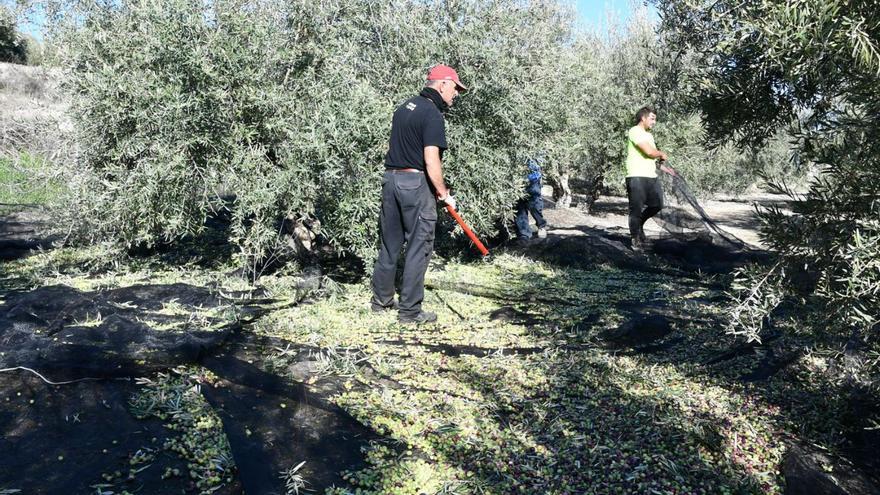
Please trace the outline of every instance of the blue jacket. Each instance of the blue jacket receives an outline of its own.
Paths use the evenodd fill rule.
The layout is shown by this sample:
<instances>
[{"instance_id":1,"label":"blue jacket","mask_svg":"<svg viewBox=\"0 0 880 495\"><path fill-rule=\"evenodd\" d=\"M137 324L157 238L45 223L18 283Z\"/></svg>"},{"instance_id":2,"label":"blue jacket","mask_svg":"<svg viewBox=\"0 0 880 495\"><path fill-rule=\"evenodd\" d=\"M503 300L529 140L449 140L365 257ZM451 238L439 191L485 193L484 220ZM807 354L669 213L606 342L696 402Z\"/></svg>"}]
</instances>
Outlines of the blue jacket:
<instances>
[{"instance_id":1,"label":"blue jacket","mask_svg":"<svg viewBox=\"0 0 880 495\"><path fill-rule=\"evenodd\" d=\"M542 176L541 167L537 160L529 158L527 162L528 168L528 173L527 177L530 184L536 182L540 183Z\"/></svg>"},{"instance_id":2,"label":"blue jacket","mask_svg":"<svg viewBox=\"0 0 880 495\"><path fill-rule=\"evenodd\" d=\"M529 158L527 162L528 168L528 175L527 173L528 184L525 191L532 196L541 196L541 187L542 171L539 162L533 158Z\"/></svg>"}]
</instances>

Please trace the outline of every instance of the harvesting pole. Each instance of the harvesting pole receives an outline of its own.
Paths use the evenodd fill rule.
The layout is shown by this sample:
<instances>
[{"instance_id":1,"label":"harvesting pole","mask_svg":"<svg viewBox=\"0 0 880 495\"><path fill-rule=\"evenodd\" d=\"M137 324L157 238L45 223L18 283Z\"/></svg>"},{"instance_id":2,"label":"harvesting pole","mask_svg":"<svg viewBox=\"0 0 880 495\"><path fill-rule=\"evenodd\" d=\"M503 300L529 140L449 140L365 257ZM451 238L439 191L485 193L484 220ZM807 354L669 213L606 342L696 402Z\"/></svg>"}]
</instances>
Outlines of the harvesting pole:
<instances>
[{"instance_id":1,"label":"harvesting pole","mask_svg":"<svg viewBox=\"0 0 880 495\"><path fill-rule=\"evenodd\" d=\"M488 250L472 231L452 206L446 204L446 210L455 220L465 233L478 249L482 256L485 256L489 254Z\"/></svg>"}]
</instances>

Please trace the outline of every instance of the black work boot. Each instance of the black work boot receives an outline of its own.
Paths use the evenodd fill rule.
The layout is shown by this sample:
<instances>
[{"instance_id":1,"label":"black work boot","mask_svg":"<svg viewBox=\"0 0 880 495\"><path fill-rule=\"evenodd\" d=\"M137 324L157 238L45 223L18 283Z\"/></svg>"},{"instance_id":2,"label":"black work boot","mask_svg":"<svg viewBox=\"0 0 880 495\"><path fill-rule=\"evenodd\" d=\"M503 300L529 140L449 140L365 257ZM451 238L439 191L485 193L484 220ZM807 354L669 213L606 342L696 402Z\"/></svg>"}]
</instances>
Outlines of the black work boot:
<instances>
[{"instance_id":1,"label":"black work boot","mask_svg":"<svg viewBox=\"0 0 880 495\"><path fill-rule=\"evenodd\" d=\"M404 324L419 324L435 322L437 320L437 316L434 312L421 311L414 315L406 315L408 316L400 315L398 317L398 322Z\"/></svg>"},{"instance_id":2,"label":"black work boot","mask_svg":"<svg viewBox=\"0 0 880 495\"><path fill-rule=\"evenodd\" d=\"M392 301L391 305L384 306L372 300L371 304L371 308L372 312L377 313L382 313L386 311L394 310L398 310L398 305L397 301Z\"/></svg>"}]
</instances>

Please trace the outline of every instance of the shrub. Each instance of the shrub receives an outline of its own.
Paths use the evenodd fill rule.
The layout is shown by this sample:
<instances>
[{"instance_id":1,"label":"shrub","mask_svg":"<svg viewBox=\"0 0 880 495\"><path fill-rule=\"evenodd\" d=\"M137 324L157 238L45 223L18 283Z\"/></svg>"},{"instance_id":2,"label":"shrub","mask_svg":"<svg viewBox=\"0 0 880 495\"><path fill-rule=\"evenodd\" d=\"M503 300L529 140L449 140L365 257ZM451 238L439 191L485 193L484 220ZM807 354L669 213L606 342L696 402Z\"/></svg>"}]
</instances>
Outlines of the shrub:
<instances>
[{"instance_id":1,"label":"shrub","mask_svg":"<svg viewBox=\"0 0 880 495\"><path fill-rule=\"evenodd\" d=\"M42 42L32 35L24 33L22 36L23 43L25 48L25 60L28 66L42 66L46 57L46 48Z\"/></svg>"},{"instance_id":2,"label":"shrub","mask_svg":"<svg viewBox=\"0 0 880 495\"><path fill-rule=\"evenodd\" d=\"M0 5L0 62L20 64L25 63L27 57L26 48L26 43L18 33L15 27L15 18L4 6Z\"/></svg>"}]
</instances>

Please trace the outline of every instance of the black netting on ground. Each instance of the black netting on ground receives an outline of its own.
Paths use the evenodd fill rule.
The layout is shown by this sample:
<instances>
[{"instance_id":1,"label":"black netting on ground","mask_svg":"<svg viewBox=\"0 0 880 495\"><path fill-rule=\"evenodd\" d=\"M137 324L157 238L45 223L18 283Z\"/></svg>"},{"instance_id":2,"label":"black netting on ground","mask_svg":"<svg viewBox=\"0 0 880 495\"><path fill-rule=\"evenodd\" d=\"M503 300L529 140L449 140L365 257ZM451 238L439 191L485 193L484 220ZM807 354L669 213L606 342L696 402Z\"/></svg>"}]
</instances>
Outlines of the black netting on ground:
<instances>
[{"instance_id":1,"label":"black netting on ground","mask_svg":"<svg viewBox=\"0 0 880 495\"><path fill-rule=\"evenodd\" d=\"M285 493L281 472L307 461L299 472L309 483L308 488L320 492L333 485L345 485L341 472L363 468L363 446L380 437L327 399L341 388L332 375L305 386L304 381L317 366L311 348L295 353L286 369L271 374L254 364L283 343L264 341L242 330L241 322L226 312L232 310L230 302L206 288L183 284L137 286L89 292L59 285L7 294L0 308L0 370L0 387L6 399L0 405L0 488L21 490L26 494L95 493L95 486L105 482L103 475L121 472L123 481L129 472L128 460L137 450L152 449L156 456L148 468L121 484L117 475L115 488L144 493L190 493L195 489L188 477L161 479L166 468L188 472L186 462L160 447L173 433L156 419L135 419L128 403L139 388L130 378L145 376L180 365L198 363L217 375L216 382L201 385L201 392L221 418L237 468L236 482L215 493ZM51 381L91 378L91 380L52 386L20 366L33 369ZM261 312L258 307L243 307L240 312L256 318ZM215 315L193 320L194 313ZM302 286L315 286L312 276Z\"/></svg>"},{"instance_id":2,"label":"black netting on ground","mask_svg":"<svg viewBox=\"0 0 880 495\"><path fill-rule=\"evenodd\" d=\"M31 291L13 294L7 298L0 312L0 348L4 349L0 359L0 368L19 366L36 367L51 373L54 380L66 380L83 377L109 378L123 376L139 376L157 370L195 362L226 339L233 326L221 327L212 331L190 328L187 322L189 314L166 314L159 311L171 302L183 308L219 307L223 302L204 288L181 284L168 285L143 285L92 293L87 293L62 285L42 287ZM143 320L156 324L177 324L179 329L172 331L155 330Z\"/></svg>"},{"instance_id":3,"label":"black netting on ground","mask_svg":"<svg viewBox=\"0 0 880 495\"><path fill-rule=\"evenodd\" d=\"M308 481L308 489L321 494L327 486L348 486L340 474L345 470L354 471L364 468L363 450L369 442L380 440L380 436L360 423L328 399L343 388L335 377L327 376L315 382L315 348L291 349L289 342L251 335L235 336L224 352L204 359L203 365L222 378L214 387L203 387L203 393L220 416L240 473L240 478L246 493L285 494L279 473L306 461L299 473ZM284 377L267 372L253 365L281 347L292 353ZM304 382L311 378L312 382L307 387Z\"/></svg>"},{"instance_id":4,"label":"black netting on ground","mask_svg":"<svg viewBox=\"0 0 880 495\"><path fill-rule=\"evenodd\" d=\"M665 204L664 209L653 218L667 232L676 238L684 240L700 240L733 249L748 251L752 249L747 243L722 228L706 212L684 178L679 175L673 176L661 174L661 184L663 184Z\"/></svg>"},{"instance_id":5,"label":"black netting on ground","mask_svg":"<svg viewBox=\"0 0 880 495\"><path fill-rule=\"evenodd\" d=\"M221 419L237 468L236 480L215 493L284 494L281 472L305 462L299 472L316 494L333 485L346 486L340 473L363 468L363 446L383 439L328 400L341 389L338 378L330 375L315 381L316 349L289 347L289 343L251 335L235 315L251 321L266 311L255 302L237 307L212 289L184 284L169 284L86 291L60 285L3 294L0 309L0 369L28 367L57 382L87 377L98 379L57 386L48 384L30 372L18 369L0 373L0 388L5 396L0 404L0 489L19 489L28 494L95 493L95 486L105 482L101 474L129 472L130 455L142 449L154 449L156 457L151 466L113 489L142 493L177 493L197 491L186 476L162 479L165 469L187 470L186 461L160 448L166 438L177 435L156 419L137 419L130 411L129 401L141 388L130 378L146 376L181 365L198 363L218 377L201 385L201 393ZM605 264L641 271L665 273L725 271L752 255L713 223L682 181L667 196L672 206L661 219L672 236L655 242L654 252L661 260L631 252L626 235L584 227L582 236L554 236L525 248L528 254L562 267L588 267ZM636 335L625 328L608 336L612 341L647 352L668 341L668 321L656 315L647 320L654 330L650 335ZM269 372L259 364L280 347L290 351L285 367ZM295 293L305 296L321 288L319 273L305 277ZM447 354L486 355L486 348L435 348ZM529 316L508 309L492 317L526 321ZM523 353L542 351L538 348L517 350ZM461 286L463 290L478 291L482 288Z\"/></svg>"},{"instance_id":6,"label":"black netting on ground","mask_svg":"<svg viewBox=\"0 0 880 495\"><path fill-rule=\"evenodd\" d=\"M684 233L666 236L653 241L649 257L631 250L628 232L616 232L598 228L578 227L584 235L566 236L550 235L546 238L512 250L563 268L574 267L585 269L599 265L606 264L623 269L677 276L689 274L694 275L705 273L727 273L736 267L752 261L766 260L767 252L741 248L730 242L715 242L715 237L705 234L701 236L693 233Z\"/></svg>"},{"instance_id":7,"label":"black netting on ground","mask_svg":"<svg viewBox=\"0 0 880 495\"><path fill-rule=\"evenodd\" d=\"M176 435L155 418L138 419L129 412L129 399L141 389L133 380L86 381L60 386L49 386L31 373L0 373L0 387L4 398L0 406L0 489L17 489L28 495L89 494L101 493L92 486L108 482L104 475L126 478L132 466L129 458L139 450L156 454L149 467L138 473L136 479L119 486L133 493L194 493L188 475L162 478L166 469L176 469L183 473L188 473L187 461L162 450L165 439ZM220 488L215 494L228 495L241 492L239 483Z\"/></svg>"}]
</instances>

